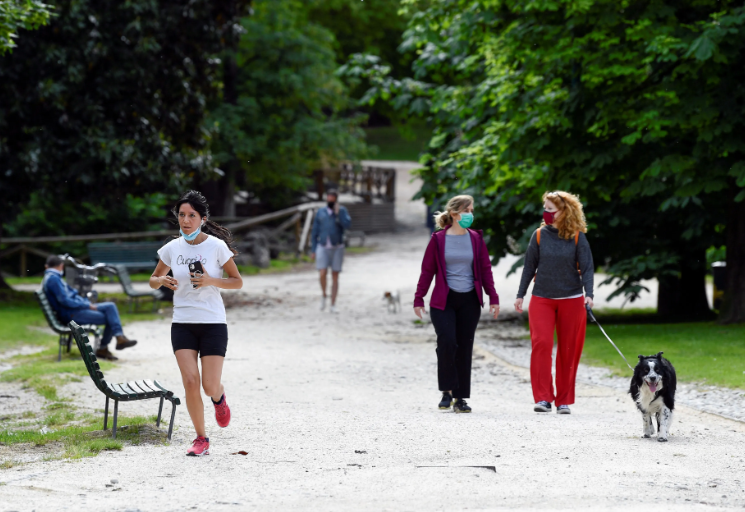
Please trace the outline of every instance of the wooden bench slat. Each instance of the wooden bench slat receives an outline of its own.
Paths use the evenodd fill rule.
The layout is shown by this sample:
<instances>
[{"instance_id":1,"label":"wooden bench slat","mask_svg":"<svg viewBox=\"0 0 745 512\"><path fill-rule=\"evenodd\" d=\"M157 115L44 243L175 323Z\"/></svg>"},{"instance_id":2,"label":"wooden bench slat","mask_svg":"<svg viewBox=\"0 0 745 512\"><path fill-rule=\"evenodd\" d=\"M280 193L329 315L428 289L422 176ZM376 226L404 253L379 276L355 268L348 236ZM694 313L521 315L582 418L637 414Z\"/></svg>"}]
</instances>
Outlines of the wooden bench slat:
<instances>
[{"instance_id":1,"label":"wooden bench slat","mask_svg":"<svg viewBox=\"0 0 745 512\"><path fill-rule=\"evenodd\" d=\"M163 391L165 392L165 396L167 397L171 397L173 396L173 392L168 390L163 386L159 383L160 382L156 380L155 379L154 384Z\"/></svg>"},{"instance_id":2,"label":"wooden bench slat","mask_svg":"<svg viewBox=\"0 0 745 512\"><path fill-rule=\"evenodd\" d=\"M129 386L125 383L120 383L119 385L122 390L131 398L136 398L138 394L137 392L129 388Z\"/></svg>"},{"instance_id":3,"label":"wooden bench slat","mask_svg":"<svg viewBox=\"0 0 745 512\"><path fill-rule=\"evenodd\" d=\"M152 396L152 393L148 391L143 390L138 386L137 385L135 381L129 381L131 382L127 382L127 386L131 389L137 394L139 395L143 395Z\"/></svg>"},{"instance_id":4,"label":"wooden bench slat","mask_svg":"<svg viewBox=\"0 0 745 512\"><path fill-rule=\"evenodd\" d=\"M136 385L145 392L153 394L161 395L162 391L158 389L154 389L149 386L148 386L146 382L142 380L134 382Z\"/></svg>"}]
</instances>

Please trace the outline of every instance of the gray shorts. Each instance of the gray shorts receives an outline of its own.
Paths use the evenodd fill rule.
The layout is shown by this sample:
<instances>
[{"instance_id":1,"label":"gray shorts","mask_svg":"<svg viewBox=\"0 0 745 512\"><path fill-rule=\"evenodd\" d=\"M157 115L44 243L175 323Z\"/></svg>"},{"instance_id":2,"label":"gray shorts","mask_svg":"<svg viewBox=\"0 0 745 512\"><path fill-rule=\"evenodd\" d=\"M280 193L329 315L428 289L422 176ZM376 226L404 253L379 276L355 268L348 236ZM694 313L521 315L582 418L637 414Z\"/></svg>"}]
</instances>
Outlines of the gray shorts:
<instances>
[{"instance_id":1,"label":"gray shorts","mask_svg":"<svg viewBox=\"0 0 745 512\"><path fill-rule=\"evenodd\" d=\"M319 245L316 248L316 268L319 270L330 268L335 272L341 272L345 249L344 245L330 248Z\"/></svg>"}]
</instances>

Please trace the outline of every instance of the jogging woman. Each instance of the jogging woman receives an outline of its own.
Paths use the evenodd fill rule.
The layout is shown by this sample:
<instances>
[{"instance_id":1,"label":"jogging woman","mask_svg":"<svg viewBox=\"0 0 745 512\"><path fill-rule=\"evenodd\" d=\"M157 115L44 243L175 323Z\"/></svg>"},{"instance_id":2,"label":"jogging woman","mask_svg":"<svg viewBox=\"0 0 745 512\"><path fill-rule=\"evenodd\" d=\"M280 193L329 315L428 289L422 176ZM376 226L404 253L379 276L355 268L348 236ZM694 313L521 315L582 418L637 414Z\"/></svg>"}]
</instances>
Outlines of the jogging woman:
<instances>
[{"instance_id":1,"label":"jogging woman","mask_svg":"<svg viewBox=\"0 0 745 512\"><path fill-rule=\"evenodd\" d=\"M590 247L585 234L587 230L585 217L582 206L577 196L561 191L545 193L543 197L543 221L540 228L532 235L526 255L515 307L518 312L523 312L523 300L531 280L535 280L529 307L529 323L532 346L531 363L531 380L536 412L551 412L551 403L555 401L558 414L570 414L569 405L574 404L576 373L584 345L586 328L586 305L593 307L594 266ZM556 367L556 394L554 394L552 374L552 355L555 330L557 334L558 348Z\"/></svg>"},{"instance_id":2,"label":"jogging woman","mask_svg":"<svg viewBox=\"0 0 745 512\"><path fill-rule=\"evenodd\" d=\"M491 263L481 230L469 230L474 218L474 199L467 195L461 195L452 198L447 204L446 211L435 215L435 222L440 231L436 231L432 236L425 253L414 301L414 312L421 320L424 309L424 297L428 292L432 279L435 278L435 286L430 301L430 316L437 335L438 382L442 397L439 408L448 409L452 406L455 413L470 413L472 409L464 400L470 398L472 354L475 332L481 313L483 302L482 286L490 298L490 312L495 320L499 313L499 299L494 287Z\"/></svg>"},{"instance_id":3,"label":"jogging woman","mask_svg":"<svg viewBox=\"0 0 745 512\"><path fill-rule=\"evenodd\" d=\"M175 292L171 338L173 348L185 388L187 408L197 435L187 452L189 456L209 455L209 440L206 436L204 413L200 385L213 402L217 424L221 427L227 427L231 417L221 377L228 339L225 309L219 289L241 289L243 282L233 258L238 253L232 246L232 235L227 229L209 220L209 208L204 196L196 191L189 191L179 199L172 211L178 220L181 236L169 242L158 251L160 260L150 280L151 288L167 287ZM189 264L200 262L204 274L190 272ZM198 362L200 356L202 373L200 378ZM166 276L170 268L174 277ZM229 277L223 278L223 271Z\"/></svg>"}]
</instances>

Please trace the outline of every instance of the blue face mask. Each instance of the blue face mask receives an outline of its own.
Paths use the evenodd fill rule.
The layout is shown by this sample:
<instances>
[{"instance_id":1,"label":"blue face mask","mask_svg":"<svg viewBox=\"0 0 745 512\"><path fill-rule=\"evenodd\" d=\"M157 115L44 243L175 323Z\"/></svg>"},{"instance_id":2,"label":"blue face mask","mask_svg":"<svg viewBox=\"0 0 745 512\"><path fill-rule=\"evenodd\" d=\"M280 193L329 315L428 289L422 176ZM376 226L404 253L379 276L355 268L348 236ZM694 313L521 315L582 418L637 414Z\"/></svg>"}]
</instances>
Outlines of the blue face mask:
<instances>
[{"instance_id":1,"label":"blue face mask","mask_svg":"<svg viewBox=\"0 0 745 512\"><path fill-rule=\"evenodd\" d=\"M180 228L180 233L186 241L193 241L200 234L201 230L201 225L192 233L187 235Z\"/></svg>"},{"instance_id":2,"label":"blue face mask","mask_svg":"<svg viewBox=\"0 0 745 512\"><path fill-rule=\"evenodd\" d=\"M459 226L463 228L469 228L472 224L474 219L474 215L471 213L461 213L461 218L458 222Z\"/></svg>"}]
</instances>

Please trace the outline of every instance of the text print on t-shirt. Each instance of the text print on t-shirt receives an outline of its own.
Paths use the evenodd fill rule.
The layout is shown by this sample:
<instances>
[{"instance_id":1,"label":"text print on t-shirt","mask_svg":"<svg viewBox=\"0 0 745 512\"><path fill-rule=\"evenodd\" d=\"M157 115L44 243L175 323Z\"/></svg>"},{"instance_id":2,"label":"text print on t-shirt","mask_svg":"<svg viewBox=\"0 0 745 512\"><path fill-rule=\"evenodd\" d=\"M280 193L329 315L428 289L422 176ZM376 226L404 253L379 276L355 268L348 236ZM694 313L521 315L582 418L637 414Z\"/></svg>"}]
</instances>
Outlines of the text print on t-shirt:
<instances>
[{"instance_id":1,"label":"text print on t-shirt","mask_svg":"<svg viewBox=\"0 0 745 512\"><path fill-rule=\"evenodd\" d=\"M177 265L187 265L193 263L197 261L201 262L204 267L207 263L207 258L205 258L200 255L198 255L193 258L184 258L183 255L178 255L176 262Z\"/></svg>"}]
</instances>

